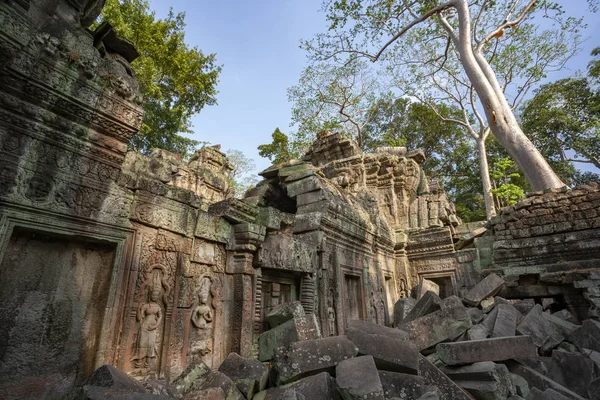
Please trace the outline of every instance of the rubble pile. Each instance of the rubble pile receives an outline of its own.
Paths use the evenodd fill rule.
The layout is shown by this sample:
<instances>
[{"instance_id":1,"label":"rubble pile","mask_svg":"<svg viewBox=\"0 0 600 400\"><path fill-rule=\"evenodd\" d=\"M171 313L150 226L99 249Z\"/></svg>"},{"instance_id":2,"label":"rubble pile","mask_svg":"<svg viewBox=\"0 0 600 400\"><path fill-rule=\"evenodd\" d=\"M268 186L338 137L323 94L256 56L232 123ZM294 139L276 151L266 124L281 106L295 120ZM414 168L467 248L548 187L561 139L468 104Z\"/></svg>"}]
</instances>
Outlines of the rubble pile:
<instances>
[{"instance_id":1,"label":"rubble pile","mask_svg":"<svg viewBox=\"0 0 600 400\"><path fill-rule=\"evenodd\" d=\"M74 398L93 399L106 397L128 399L206 399L249 400L328 399L487 400L600 399L600 322L591 319L580 322L567 309L551 312L549 305L536 304L534 300L506 300L496 295L505 283L498 275L491 274L462 296L452 296L442 299L433 291L425 291L418 300L407 298L397 301L393 328L361 320L348 320L346 335L322 337L320 328L312 313L305 314L299 301L288 303L273 311L267 318L270 328L259 337L259 360L246 359L232 352L217 370L212 370L202 362L190 366L170 383L146 380L143 385L112 367L105 366L96 371L81 387Z\"/></svg>"}]
</instances>

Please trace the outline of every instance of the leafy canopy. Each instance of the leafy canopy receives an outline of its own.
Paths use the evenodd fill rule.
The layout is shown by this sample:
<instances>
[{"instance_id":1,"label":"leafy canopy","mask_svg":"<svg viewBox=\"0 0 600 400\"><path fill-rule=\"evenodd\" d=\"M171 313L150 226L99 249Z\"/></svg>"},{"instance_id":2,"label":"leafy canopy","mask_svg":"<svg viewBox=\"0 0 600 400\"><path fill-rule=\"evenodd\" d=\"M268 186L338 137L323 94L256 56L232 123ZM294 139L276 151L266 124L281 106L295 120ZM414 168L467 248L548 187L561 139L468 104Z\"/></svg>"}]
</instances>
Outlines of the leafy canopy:
<instances>
[{"instance_id":1,"label":"leafy canopy","mask_svg":"<svg viewBox=\"0 0 600 400\"><path fill-rule=\"evenodd\" d=\"M216 105L217 84L221 66L216 65L216 54L206 55L196 47L189 47L185 42L185 13L174 13L172 8L165 19L158 18L150 8L148 0L107 0L101 15L101 21L108 21L116 30L119 35L131 41L141 54L132 64L144 98L143 102L144 116L139 133L132 138L131 148L148 154L153 148L161 148L186 155L200 143L192 139L181 136L180 133L191 133L191 117L208 105Z\"/></svg>"}]
</instances>

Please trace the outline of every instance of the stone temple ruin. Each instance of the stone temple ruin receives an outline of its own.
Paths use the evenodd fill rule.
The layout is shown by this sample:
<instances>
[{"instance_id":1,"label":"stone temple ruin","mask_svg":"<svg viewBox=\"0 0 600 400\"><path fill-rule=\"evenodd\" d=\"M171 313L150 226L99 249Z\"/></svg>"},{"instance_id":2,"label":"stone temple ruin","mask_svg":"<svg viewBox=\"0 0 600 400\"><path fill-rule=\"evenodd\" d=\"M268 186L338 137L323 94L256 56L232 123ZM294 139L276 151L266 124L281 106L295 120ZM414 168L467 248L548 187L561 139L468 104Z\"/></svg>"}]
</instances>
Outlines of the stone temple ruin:
<instances>
[{"instance_id":1,"label":"stone temple ruin","mask_svg":"<svg viewBox=\"0 0 600 400\"><path fill-rule=\"evenodd\" d=\"M141 121L140 94L130 63L138 56L134 47L106 24L93 31L87 29L103 7L103 1L0 0L0 399L73 398L249 398L267 386L267 364L271 367L270 388L253 398L363 398L493 399L509 398L597 398L600 391L600 323L596 322L600 305L600 188L597 184L532 195L485 225L462 224L439 184L428 180L423 171L424 153L393 147L364 155L355 142L339 134L322 132L303 160L273 166L260 174L264 179L242 199L229 198L229 163L218 147L203 147L188 160L159 149L147 156L126 150Z\"/></svg>"}]
</instances>

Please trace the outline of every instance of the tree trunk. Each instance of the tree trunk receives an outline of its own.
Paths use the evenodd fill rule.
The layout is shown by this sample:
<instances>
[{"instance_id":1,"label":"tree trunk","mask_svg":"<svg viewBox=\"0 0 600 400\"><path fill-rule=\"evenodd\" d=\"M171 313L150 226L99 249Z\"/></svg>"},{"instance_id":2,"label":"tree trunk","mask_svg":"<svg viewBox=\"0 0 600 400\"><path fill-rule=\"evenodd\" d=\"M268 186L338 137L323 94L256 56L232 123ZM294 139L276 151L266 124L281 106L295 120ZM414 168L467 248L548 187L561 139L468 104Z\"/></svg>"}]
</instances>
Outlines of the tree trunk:
<instances>
[{"instance_id":1,"label":"tree trunk","mask_svg":"<svg viewBox=\"0 0 600 400\"><path fill-rule=\"evenodd\" d=\"M477 139L477 146L479 155L480 171L483 189L483 195L485 203L486 211L486 217L488 220L495 216L496 216L496 212L493 195L491 191L491 183L487 158L485 140L481 137Z\"/></svg>"},{"instance_id":2,"label":"tree trunk","mask_svg":"<svg viewBox=\"0 0 600 400\"><path fill-rule=\"evenodd\" d=\"M504 95L496 92L495 87L499 87L495 74L487 61L481 56L477 58L473 50L471 42L471 28L469 6L467 0L456 0L456 6L459 18L458 41L458 49L463 67L481 101L491 130L494 135L516 163L529 182L533 190L537 191L552 188L561 187L565 185L554 172L544 158L522 131Z\"/></svg>"}]
</instances>

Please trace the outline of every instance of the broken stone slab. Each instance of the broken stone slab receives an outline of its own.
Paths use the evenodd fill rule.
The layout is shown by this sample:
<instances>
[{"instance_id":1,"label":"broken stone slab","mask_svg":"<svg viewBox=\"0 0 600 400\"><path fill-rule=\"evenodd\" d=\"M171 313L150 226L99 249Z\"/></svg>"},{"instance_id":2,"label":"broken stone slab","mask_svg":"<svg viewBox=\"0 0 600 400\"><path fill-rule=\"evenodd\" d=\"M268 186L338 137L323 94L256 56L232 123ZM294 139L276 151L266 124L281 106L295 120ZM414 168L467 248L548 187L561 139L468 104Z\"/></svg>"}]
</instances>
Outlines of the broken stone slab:
<instances>
[{"instance_id":1,"label":"broken stone slab","mask_svg":"<svg viewBox=\"0 0 600 400\"><path fill-rule=\"evenodd\" d=\"M466 335L467 340L480 340L485 339L488 337L489 333L486 327L480 324L474 326L467 331Z\"/></svg>"},{"instance_id":2,"label":"broken stone slab","mask_svg":"<svg viewBox=\"0 0 600 400\"><path fill-rule=\"evenodd\" d=\"M468 304L475 307L479 305L481 301L488 297L493 296L501 289L505 282L503 279L494 273L491 273L482 280L466 293L463 300Z\"/></svg>"},{"instance_id":3,"label":"broken stone slab","mask_svg":"<svg viewBox=\"0 0 600 400\"><path fill-rule=\"evenodd\" d=\"M425 384L435 386L439 389L440 397L445 400L472 400L471 396L455 383L430 361L425 357L419 354L419 376L423 378Z\"/></svg>"},{"instance_id":4,"label":"broken stone slab","mask_svg":"<svg viewBox=\"0 0 600 400\"><path fill-rule=\"evenodd\" d=\"M393 326L396 327L402 322L414 307L417 302L414 298L410 297L402 298L397 301L394 306Z\"/></svg>"},{"instance_id":5,"label":"broken stone slab","mask_svg":"<svg viewBox=\"0 0 600 400\"><path fill-rule=\"evenodd\" d=\"M524 315L528 314L535 305L535 303L534 299L524 299L513 303L513 305L516 309L520 311L522 315Z\"/></svg>"},{"instance_id":6,"label":"broken stone slab","mask_svg":"<svg viewBox=\"0 0 600 400\"><path fill-rule=\"evenodd\" d=\"M529 398L530 394L529 384L528 383L522 376L510 372L513 383L515 387L516 394L521 397L526 399Z\"/></svg>"},{"instance_id":7,"label":"broken stone slab","mask_svg":"<svg viewBox=\"0 0 600 400\"><path fill-rule=\"evenodd\" d=\"M274 328L296 317L302 317L305 313L300 301L294 301L285 303L271 311L265 318L267 323L269 324L270 328Z\"/></svg>"},{"instance_id":8,"label":"broken stone slab","mask_svg":"<svg viewBox=\"0 0 600 400\"><path fill-rule=\"evenodd\" d=\"M483 321L483 320L485 316L483 312L479 308L469 307L468 309L467 307L467 312L471 318L473 326L474 325L476 325Z\"/></svg>"},{"instance_id":9,"label":"broken stone slab","mask_svg":"<svg viewBox=\"0 0 600 400\"><path fill-rule=\"evenodd\" d=\"M590 319L583 321L582 325L573 331L569 336L569 341L574 344L580 349L588 349L600 352L600 322L593 320Z\"/></svg>"},{"instance_id":10,"label":"broken stone slab","mask_svg":"<svg viewBox=\"0 0 600 400\"><path fill-rule=\"evenodd\" d=\"M225 394L227 400L244 400L244 397L235 384L228 376L219 371L214 371L201 361L200 363L188 366L184 372L173 381L172 385L180 397L184 399L200 399L207 394L208 389L213 388L221 388ZM213 393L216 391L208 391Z\"/></svg>"},{"instance_id":11,"label":"broken stone slab","mask_svg":"<svg viewBox=\"0 0 600 400\"><path fill-rule=\"evenodd\" d=\"M521 321L517 327L517 332L522 335L527 335L531 337L536 346L540 347L544 352L555 347L565 339L564 335L556 328L554 324L549 321L544 317L541 305L537 304Z\"/></svg>"},{"instance_id":12,"label":"broken stone slab","mask_svg":"<svg viewBox=\"0 0 600 400\"><path fill-rule=\"evenodd\" d=\"M588 396L590 400L600 400L600 378L596 378L589 383L588 388Z\"/></svg>"},{"instance_id":13,"label":"broken stone slab","mask_svg":"<svg viewBox=\"0 0 600 400\"><path fill-rule=\"evenodd\" d=\"M567 309L563 309L556 312L552 313L552 316L554 316L564 320L571 323L572 324L576 325L580 325L580 323L578 319L568 310Z\"/></svg>"},{"instance_id":14,"label":"broken stone slab","mask_svg":"<svg viewBox=\"0 0 600 400\"><path fill-rule=\"evenodd\" d=\"M319 339L321 335L318 323L314 314L308 314L297 316L272 329L264 332L260 335L258 340L259 346L259 355L258 357L260 361L268 361L274 358L277 348L289 346L291 343L304 340Z\"/></svg>"},{"instance_id":15,"label":"broken stone slab","mask_svg":"<svg viewBox=\"0 0 600 400\"><path fill-rule=\"evenodd\" d=\"M440 368L444 373L457 384L478 399L503 400L509 396L516 394L513 382L508 369L504 364L499 364L487 362L477 362L471 365L456 368L446 367Z\"/></svg>"},{"instance_id":16,"label":"broken stone slab","mask_svg":"<svg viewBox=\"0 0 600 400\"><path fill-rule=\"evenodd\" d=\"M409 333L410 340L415 344L420 351L433 346L441 342L456 338L466 332L472 325L471 318L467 313L465 307L461 304L450 307L446 307L434 312L413 320L407 323L402 323L398 328Z\"/></svg>"},{"instance_id":17,"label":"broken stone slab","mask_svg":"<svg viewBox=\"0 0 600 400\"><path fill-rule=\"evenodd\" d=\"M260 361L246 359L240 356L236 353L230 353L228 357L222 363L218 370L230 378L236 385L239 390L247 399L251 399L255 393L264 390L268 381L269 371Z\"/></svg>"},{"instance_id":18,"label":"broken stone slab","mask_svg":"<svg viewBox=\"0 0 600 400\"><path fill-rule=\"evenodd\" d=\"M583 397L587 396L588 385L595 377L595 363L582 353L574 353L556 350L552 352L552 361L548 376L553 380L564 386Z\"/></svg>"},{"instance_id":19,"label":"broken stone slab","mask_svg":"<svg viewBox=\"0 0 600 400\"><path fill-rule=\"evenodd\" d=\"M549 388L572 400L584 400L584 397L581 396L556 382L551 379L544 374L537 371L532 368L514 360L510 360L505 362L510 372L522 376L528 383L531 390L536 389L543 391Z\"/></svg>"},{"instance_id":20,"label":"broken stone slab","mask_svg":"<svg viewBox=\"0 0 600 400\"><path fill-rule=\"evenodd\" d=\"M404 341L410 340L408 334L402 330L391 328L368 321L360 320L349 320L347 326L347 332L354 330L358 330L370 335L374 335L385 336L395 340ZM348 332L347 335L349 337Z\"/></svg>"},{"instance_id":21,"label":"broken stone slab","mask_svg":"<svg viewBox=\"0 0 600 400\"><path fill-rule=\"evenodd\" d=\"M432 281L424 278L422 278L419 283L417 287L417 300L419 299L429 291L433 292L434 293L439 296L439 285Z\"/></svg>"},{"instance_id":22,"label":"broken stone slab","mask_svg":"<svg viewBox=\"0 0 600 400\"><path fill-rule=\"evenodd\" d=\"M548 388L543 391L539 390L539 389L534 387L531 391L530 399L533 400L569 400L569 398L550 388Z\"/></svg>"},{"instance_id":23,"label":"broken stone slab","mask_svg":"<svg viewBox=\"0 0 600 400\"><path fill-rule=\"evenodd\" d=\"M480 306L483 313L486 314L490 312L495 306L496 305L494 297L491 297L491 296L484 299L480 302Z\"/></svg>"},{"instance_id":24,"label":"broken stone slab","mask_svg":"<svg viewBox=\"0 0 600 400\"><path fill-rule=\"evenodd\" d=\"M413 320L438 310L441 309L442 299L438 295L433 292L427 292L418 300L410 312L406 316L402 321L402 323L407 323Z\"/></svg>"},{"instance_id":25,"label":"broken stone slab","mask_svg":"<svg viewBox=\"0 0 600 400\"><path fill-rule=\"evenodd\" d=\"M494 308L489 314L487 314L481 324L481 325L487 329L488 333L488 335L491 335L493 331L496 321L498 313L498 309Z\"/></svg>"},{"instance_id":26,"label":"broken stone slab","mask_svg":"<svg viewBox=\"0 0 600 400\"><path fill-rule=\"evenodd\" d=\"M309 375L313 375L323 372L329 372L334 373L335 367L339 362L356 356L358 352L357 346L345 336L334 336L325 338L295 342L290 345L289 350L279 351L275 360L274 367L276 379L278 385L289 383Z\"/></svg>"},{"instance_id":27,"label":"broken stone slab","mask_svg":"<svg viewBox=\"0 0 600 400\"><path fill-rule=\"evenodd\" d=\"M358 400L363 399L384 400L384 392L374 360L372 356L362 356L340 361L336 367L336 382L344 400Z\"/></svg>"},{"instance_id":28,"label":"broken stone slab","mask_svg":"<svg viewBox=\"0 0 600 400\"><path fill-rule=\"evenodd\" d=\"M416 399L426 393L426 386L423 378L419 376L395 372L385 371L379 371L379 376L385 397L386 398Z\"/></svg>"},{"instance_id":29,"label":"broken stone slab","mask_svg":"<svg viewBox=\"0 0 600 400\"><path fill-rule=\"evenodd\" d=\"M392 335L386 334L382 335L376 334L370 334L360 329L352 328L347 330L347 337L358 347L358 354L363 355L369 355L373 356L378 369L397 372L403 372L417 374L418 368L418 361L419 349L410 341L406 340L406 333L401 331L401 334Z\"/></svg>"},{"instance_id":30,"label":"broken stone slab","mask_svg":"<svg viewBox=\"0 0 600 400\"><path fill-rule=\"evenodd\" d=\"M260 392L254 395L253 400L298 400L321 399L326 399L339 400L340 398L332 378L326 371L321 373L303 378L295 382L278 387L271 388Z\"/></svg>"},{"instance_id":31,"label":"broken stone slab","mask_svg":"<svg viewBox=\"0 0 600 400\"><path fill-rule=\"evenodd\" d=\"M513 305L509 304L500 304L496 307L498 308L497 315L491 337L495 337L514 336L516 333L516 327L522 315Z\"/></svg>"},{"instance_id":32,"label":"broken stone slab","mask_svg":"<svg viewBox=\"0 0 600 400\"><path fill-rule=\"evenodd\" d=\"M466 364L484 361L502 361L510 359L537 356L537 349L532 340L529 336L514 336L512 337L504 337L449 343L441 343L436 346L436 353L443 362L448 365L457 365Z\"/></svg>"},{"instance_id":33,"label":"broken stone slab","mask_svg":"<svg viewBox=\"0 0 600 400\"><path fill-rule=\"evenodd\" d=\"M554 325L556 329L560 331L563 335L563 336L567 337L577 329L579 328L579 326L558 317L545 312L541 315L548 321Z\"/></svg>"}]
</instances>

